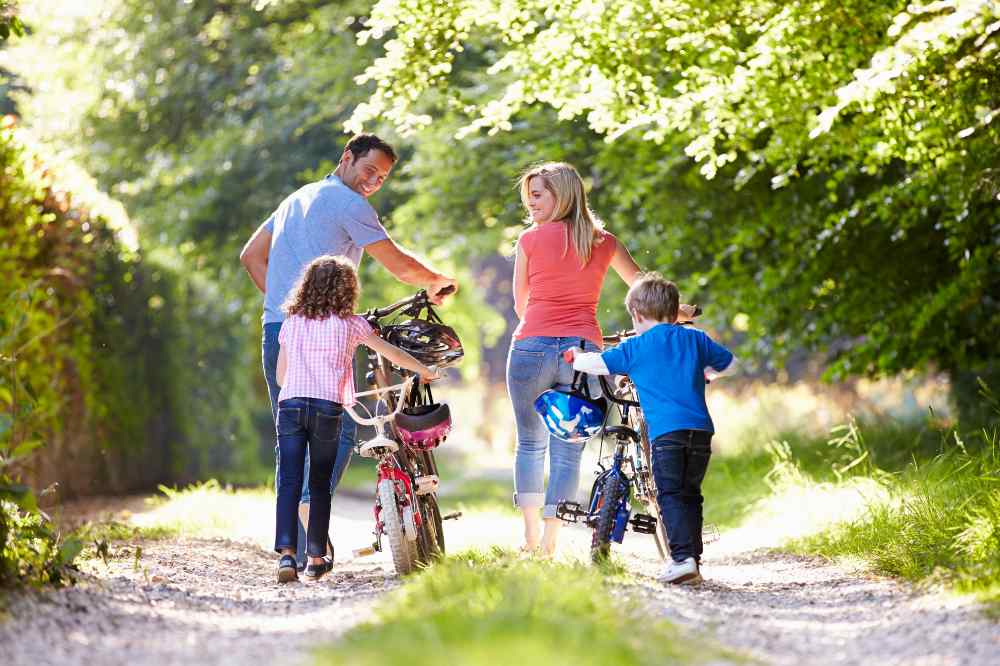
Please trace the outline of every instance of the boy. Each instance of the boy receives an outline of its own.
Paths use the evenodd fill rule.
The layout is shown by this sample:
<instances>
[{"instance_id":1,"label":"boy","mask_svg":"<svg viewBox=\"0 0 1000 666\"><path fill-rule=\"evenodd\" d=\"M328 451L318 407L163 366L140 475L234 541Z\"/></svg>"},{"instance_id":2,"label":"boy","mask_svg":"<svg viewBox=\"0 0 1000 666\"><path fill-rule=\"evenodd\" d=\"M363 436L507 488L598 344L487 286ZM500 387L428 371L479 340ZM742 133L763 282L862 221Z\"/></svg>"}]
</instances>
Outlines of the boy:
<instances>
[{"instance_id":1,"label":"boy","mask_svg":"<svg viewBox=\"0 0 1000 666\"><path fill-rule=\"evenodd\" d=\"M573 350L573 369L593 374L628 374L635 385L648 428L661 517L667 529L672 559L661 578L664 582L697 584L702 580L699 569L702 547L702 483L711 453L710 444L714 429L705 400L705 382L733 369L734 355L698 329L677 325L679 294L676 286L656 273L646 273L638 278L628 291L625 302L637 335L602 353L589 353Z\"/></svg>"}]
</instances>

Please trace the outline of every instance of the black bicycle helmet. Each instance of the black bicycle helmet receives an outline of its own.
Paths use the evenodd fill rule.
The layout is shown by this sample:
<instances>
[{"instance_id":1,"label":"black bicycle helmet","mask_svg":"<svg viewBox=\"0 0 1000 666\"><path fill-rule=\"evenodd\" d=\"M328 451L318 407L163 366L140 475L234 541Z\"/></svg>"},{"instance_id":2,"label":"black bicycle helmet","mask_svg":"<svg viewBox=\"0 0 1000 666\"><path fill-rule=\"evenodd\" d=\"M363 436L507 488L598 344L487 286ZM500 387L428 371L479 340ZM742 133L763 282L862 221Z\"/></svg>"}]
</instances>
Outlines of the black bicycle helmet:
<instances>
[{"instance_id":1,"label":"black bicycle helmet","mask_svg":"<svg viewBox=\"0 0 1000 666\"><path fill-rule=\"evenodd\" d=\"M401 323L383 327L384 338L390 343L406 351L423 364L441 367L448 367L460 361L464 355L464 350L456 332L447 325L420 319L412 319Z\"/></svg>"}]
</instances>

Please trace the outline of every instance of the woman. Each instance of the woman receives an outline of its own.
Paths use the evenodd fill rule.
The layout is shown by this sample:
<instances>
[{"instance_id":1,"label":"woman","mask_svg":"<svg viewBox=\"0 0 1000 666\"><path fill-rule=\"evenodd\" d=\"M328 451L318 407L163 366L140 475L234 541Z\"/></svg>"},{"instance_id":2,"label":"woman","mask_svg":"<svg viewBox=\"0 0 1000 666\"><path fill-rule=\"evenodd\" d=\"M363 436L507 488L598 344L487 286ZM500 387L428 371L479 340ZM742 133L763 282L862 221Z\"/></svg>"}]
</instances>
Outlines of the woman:
<instances>
[{"instance_id":1,"label":"woman","mask_svg":"<svg viewBox=\"0 0 1000 666\"><path fill-rule=\"evenodd\" d=\"M527 170L519 180L520 195L531 225L518 239L514 270L514 308L521 321L513 336L507 367L507 383L517 426L517 445L515 466L515 503L523 512L525 524L525 552L540 550L548 557L555 553L560 523L554 512L559 501L576 499L583 446L552 437L532 405L537 395L551 388L569 389L573 373L571 365L562 361L560 353L585 341L587 349L594 351L602 349L602 333L596 314L601 289L609 266L630 286L640 271L626 248L602 224L589 209L582 181L574 166L566 163L549 163ZM550 475L548 489L544 488L544 461L548 447Z\"/></svg>"}]
</instances>

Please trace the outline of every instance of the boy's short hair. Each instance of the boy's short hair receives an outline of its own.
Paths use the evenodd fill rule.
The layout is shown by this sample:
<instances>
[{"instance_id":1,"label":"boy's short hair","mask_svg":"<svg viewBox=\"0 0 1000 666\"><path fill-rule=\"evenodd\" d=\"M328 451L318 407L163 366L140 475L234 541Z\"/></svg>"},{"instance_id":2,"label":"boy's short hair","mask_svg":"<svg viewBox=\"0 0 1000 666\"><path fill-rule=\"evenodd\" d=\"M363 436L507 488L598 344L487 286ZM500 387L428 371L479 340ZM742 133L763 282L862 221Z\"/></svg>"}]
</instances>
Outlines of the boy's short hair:
<instances>
[{"instance_id":1,"label":"boy's short hair","mask_svg":"<svg viewBox=\"0 0 1000 666\"><path fill-rule=\"evenodd\" d=\"M663 321L674 323L677 319L679 304L679 291L675 284L655 272L642 273L631 286L625 298L625 305L630 314L639 315L648 320Z\"/></svg>"}]
</instances>

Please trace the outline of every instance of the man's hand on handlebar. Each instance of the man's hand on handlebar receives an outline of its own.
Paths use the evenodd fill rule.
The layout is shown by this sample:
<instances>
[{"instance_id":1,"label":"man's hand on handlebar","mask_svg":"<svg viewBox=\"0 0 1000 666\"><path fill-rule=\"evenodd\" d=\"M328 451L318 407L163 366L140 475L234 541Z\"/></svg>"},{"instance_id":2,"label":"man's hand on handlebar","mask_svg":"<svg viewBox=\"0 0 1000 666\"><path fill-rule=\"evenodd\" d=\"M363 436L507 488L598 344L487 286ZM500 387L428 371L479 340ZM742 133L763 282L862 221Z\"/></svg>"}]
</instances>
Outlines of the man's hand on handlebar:
<instances>
[{"instance_id":1,"label":"man's hand on handlebar","mask_svg":"<svg viewBox=\"0 0 1000 666\"><path fill-rule=\"evenodd\" d=\"M423 370L419 374L421 383L424 384L441 379L442 377L439 370L436 366L425 366Z\"/></svg>"},{"instance_id":2,"label":"man's hand on handlebar","mask_svg":"<svg viewBox=\"0 0 1000 666\"><path fill-rule=\"evenodd\" d=\"M458 291L458 284L455 279L443 276L439 276L437 280L428 285L427 289L428 299L433 305L440 305L444 300L446 296L453 294Z\"/></svg>"}]
</instances>

